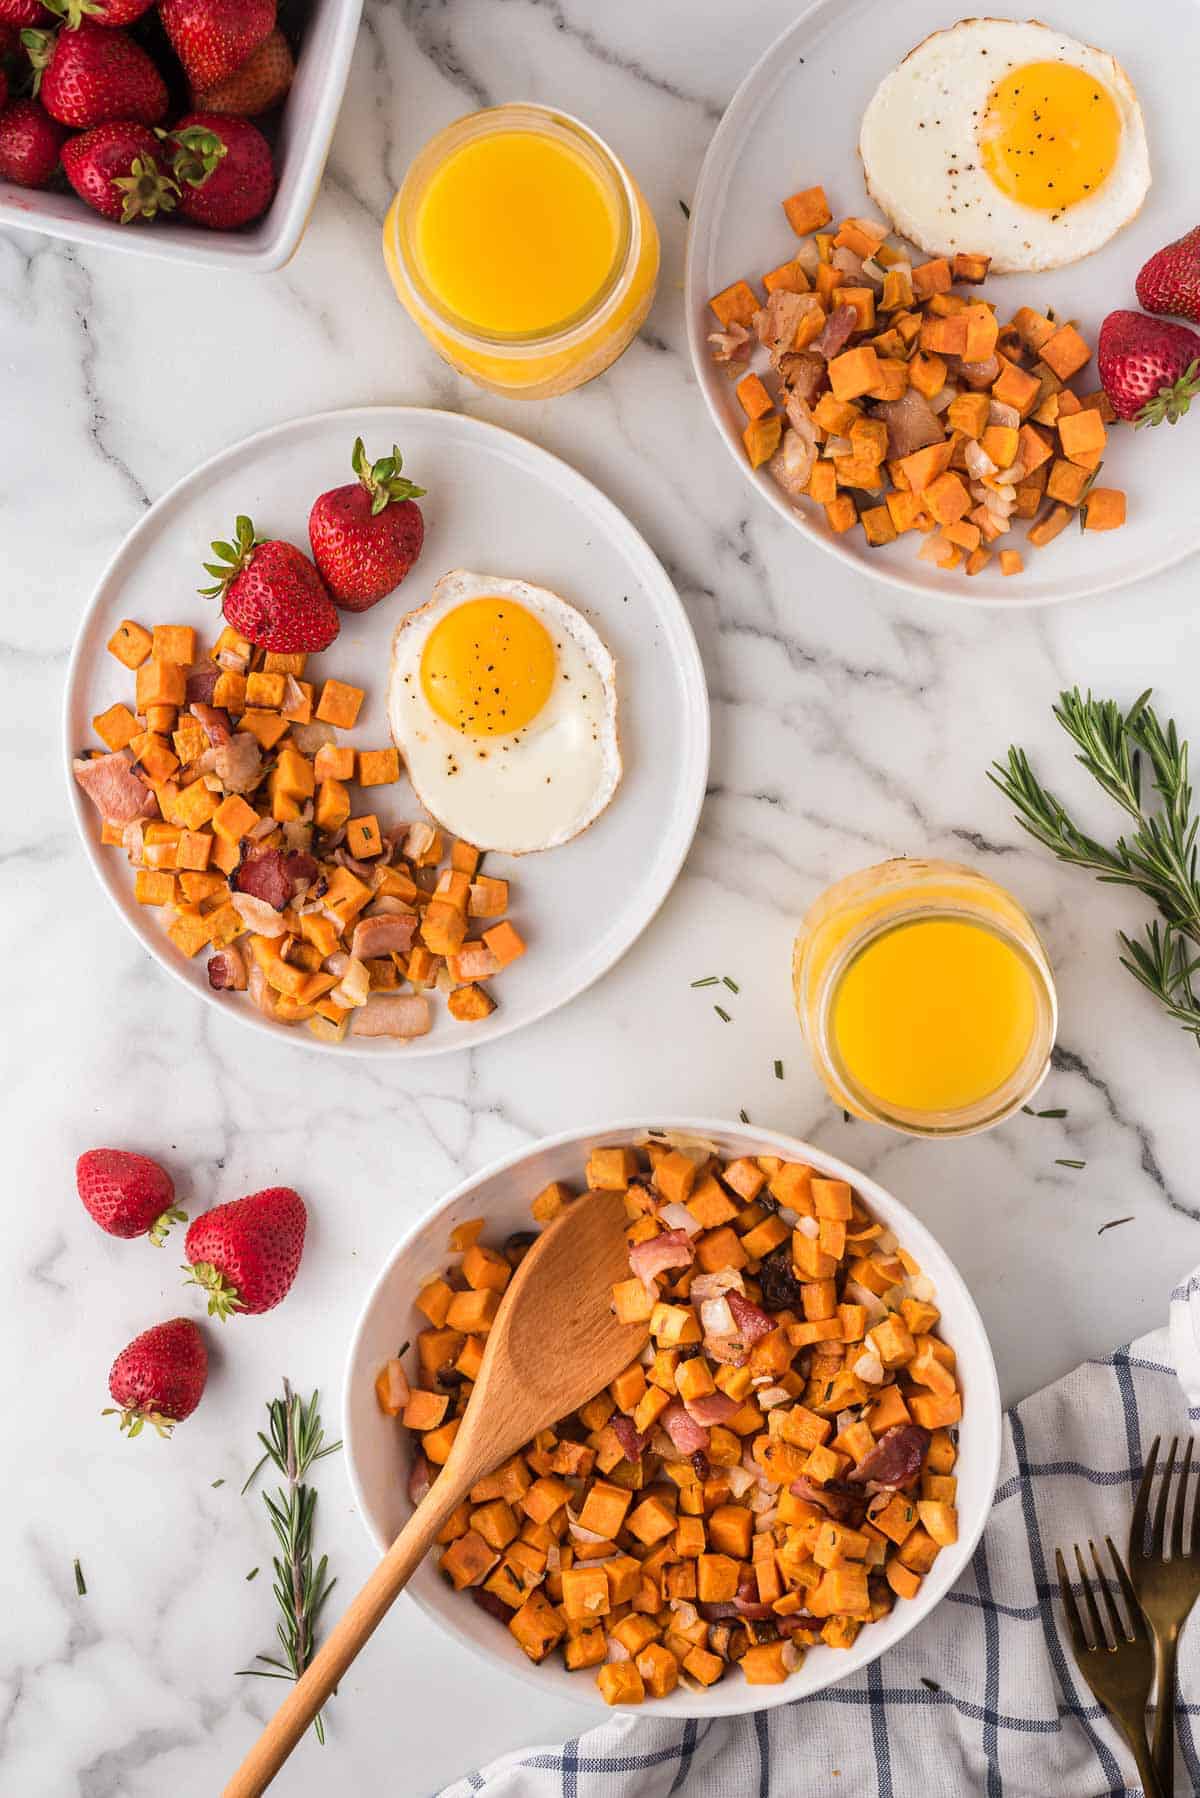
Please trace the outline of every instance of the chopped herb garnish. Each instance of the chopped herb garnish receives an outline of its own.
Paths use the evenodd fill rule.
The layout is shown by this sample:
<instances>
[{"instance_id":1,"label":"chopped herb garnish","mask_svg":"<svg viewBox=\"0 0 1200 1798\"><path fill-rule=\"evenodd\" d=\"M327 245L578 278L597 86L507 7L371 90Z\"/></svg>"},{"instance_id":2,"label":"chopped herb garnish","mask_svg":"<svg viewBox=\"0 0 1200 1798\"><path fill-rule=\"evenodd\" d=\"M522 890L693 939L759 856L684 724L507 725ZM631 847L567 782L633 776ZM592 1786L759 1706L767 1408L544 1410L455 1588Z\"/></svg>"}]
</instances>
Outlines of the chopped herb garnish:
<instances>
[{"instance_id":1,"label":"chopped herb garnish","mask_svg":"<svg viewBox=\"0 0 1200 1798\"><path fill-rule=\"evenodd\" d=\"M75 1558L73 1562L73 1569L77 1594L84 1597L87 1593L87 1587L79 1558Z\"/></svg>"},{"instance_id":2,"label":"chopped herb garnish","mask_svg":"<svg viewBox=\"0 0 1200 1798\"><path fill-rule=\"evenodd\" d=\"M928 1689L935 1692L941 1692L942 1688L937 1682L925 1676L920 1676L922 1684Z\"/></svg>"},{"instance_id":3,"label":"chopped herb garnish","mask_svg":"<svg viewBox=\"0 0 1200 1798\"><path fill-rule=\"evenodd\" d=\"M737 983L727 976L723 976L722 979L724 985L730 990L736 994L740 993L740 988Z\"/></svg>"},{"instance_id":4,"label":"chopped herb garnish","mask_svg":"<svg viewBox=\"0 0 1200 1798\"><path fill-rule=\"evenodd\" d=\"M783 1063L779 1058L774 1061L774 1071L776 1079L783 1080L784 1076Z\"/></svg>"},{"instance_id":5,"label":"chopped herb garnish","mask_svg":"<svg viewBox=\"0 0 1200 1798\"><path fill-rule=\"evenodd\" d=\"M1048 1108L1039 1111L1033 1114L1039 1118L1050 1119L1061 1119L1069 1116L1067 1108Z\"/></svg>"},{"instance_id":6,"label":"chopped herb garnish","mask_svg":"<svg viewBox=\"0 0 1200 1798\"><path fill-rule=\"evenodd\" d=\"M731 1021L731 1016L721 1005L714 1004L713 1009L722 1020L727 1022Z\"/></svg>"},{"instance_id":7,"label":"chopped herb garnish","mask_svg":"<svg viewBox=\"0 0 1200 1798\"><path fill-rule=\"evenodd\" d=\"M248 1572L245 1578L247 1582L252 1581L257 1575L260 1569L256 1566Z\"/></svg>"},{"instance_id":8,"label":"chopped herb garnish","mask_svg":"<svg viewBox=\"0 0 1200 1798\"><path fill-rule=\"evenodd\" d=\"M1108 1221L1100 1227L1097 1232L1098 1236L1103 1234L1108 1230L1134 1220L1134 1216L1131 1215Z\"/></svg>"},{"instance_id":9,"label":"chopped herb garnish","mask_svg":"<svg viewBox=\"0 0 1200 1798\"><path fill-rule=\"evenodd\" d=\"M741 1108L739 1111L739 1115L740 1119L743 1123L748 1125L750 1123L750 1119L745 1109Z\"/></svg>"},{"instance_id":10,"label":"chopped herb garnish","mask_svg":"<svg viewBox=\"0 0 1200 1798\"><path fill-rule=\"evenodd\" d=\"M842 1114L843 1122L849 1124L854 1122L854 1119L851 1113L847 1110L843 1109Z\"/></svg>"},{"instance_id":11,"label":"chopped herb garnish","mask_svg":"<svg viewBox=\"0 0 1200 1798\"><path fill-rule=\"evenodd\" d=\"M718 977L710 975L690 982L692 988L703 988L718 984Z\"/></svg>"},{"instance_id":12,"label":"chopped herb garnish","mask_svg":"<svg viewBox=\"0 0 1200 1798\"><path fill-rule=\"evenodd\" d=\"M1055 1165L1059 1165L1068 1168L1080 1170L1086 1168L1087 1163L1083 1160L1064 1158L1056 1158Z\"/></svg>"},{"instance_id":13,"label":"chopped herb garnish","mask_svg":"<svg viewBox=\"0 0 1200 1798\"><path fill-rule=\"evenodd\" d=\"M681 198L678 202L681 211L686 219L690 221L691 214L689 205Z\"/></svg>"},{"instance_id":14,"label":"chopped herb garnish","mask_svg":"<svg viewBox=\"0 0 1200 1798\"><path fill-rule=\"evenodd\" d=\"M211 1484L212 1489L217 1489L224 1485L225 1481L224 1478L216 1478Z\"/></svg>"}]
</instances>

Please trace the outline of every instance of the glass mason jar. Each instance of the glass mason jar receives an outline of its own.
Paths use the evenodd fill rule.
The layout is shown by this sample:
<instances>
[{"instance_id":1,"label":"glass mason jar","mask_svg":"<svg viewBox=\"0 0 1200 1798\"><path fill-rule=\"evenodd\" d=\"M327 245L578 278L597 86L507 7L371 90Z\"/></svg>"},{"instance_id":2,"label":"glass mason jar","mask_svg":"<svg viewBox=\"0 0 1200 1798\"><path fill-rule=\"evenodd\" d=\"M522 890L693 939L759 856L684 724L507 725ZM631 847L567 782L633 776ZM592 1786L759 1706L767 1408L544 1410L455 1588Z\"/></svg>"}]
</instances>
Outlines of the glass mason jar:
<instances>
[{"instance_id":1,"label":"glass mason jar","mask_svg":"<svg viewBox=\"0 0 1200 1798\"><path fill-rule=\"evenodd\" d=\"M654 297L659 265L659 239L653 216L627 169L602 140L579 121L559 111L524 103L490 108L462 118L434 137L413 161L384 221L384 258L400 301L445 361L480 386L506 396L539 399L562 394L598 376L620 356L642 327ZM539 330L511 332L484 329L452 311L429 283L420 250L419 219L433 178L461 148L501 132L518 132L547 138L581 159L605 199L615 226L612 262L597 288L574 314Z\"/></svg>"},{"instance_id":2,"label":"glass mason jar","mask_svg":"<svg viewBox=\"0 0 1200 1798\"><path fill-rule=\"evenodd\" d=\"M1058 1023L1054 979L1036 929L1019 903L998 884L968 867L947 861L896 859L848 876L828 889L811 907L793 948L793 986L797 1011L812 1059L836 1103L855 1116L919 1136L963 1136L995 1125L1027 1103L1047 1073ZM914 925L940 925L942 929L911 931Z\"/></svg>"}]
</instances>

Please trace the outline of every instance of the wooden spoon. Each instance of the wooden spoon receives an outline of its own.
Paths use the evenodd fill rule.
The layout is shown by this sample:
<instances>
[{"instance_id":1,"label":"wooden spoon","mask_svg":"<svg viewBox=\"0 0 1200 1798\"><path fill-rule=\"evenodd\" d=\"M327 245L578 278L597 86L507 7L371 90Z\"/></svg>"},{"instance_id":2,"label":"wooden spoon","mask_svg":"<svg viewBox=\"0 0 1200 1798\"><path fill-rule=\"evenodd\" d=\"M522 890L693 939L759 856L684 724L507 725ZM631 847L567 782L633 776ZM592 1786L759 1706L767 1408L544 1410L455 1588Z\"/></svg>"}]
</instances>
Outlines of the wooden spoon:
<instances>
[{"instance_id":1,"label":"wooden spoon","mask_svg":"<svg viewBox=\"0 0 1200 1798\"><path fill-rule=\"evenodd\" d=\"M324 1642L227 1786L223 1798L255 1798L265 1790L421 1561L448 1517L475 1483L533 1437L593 1397L638 1355L648 1336L645 1324L618 1324L612 1309L612 1284L630 1276L623 1193L598 1191L574 1202L539 1236L514 1274L489 1335L472 1397L444 1467L389 1551Z\"/></svg>"}]
</instances>

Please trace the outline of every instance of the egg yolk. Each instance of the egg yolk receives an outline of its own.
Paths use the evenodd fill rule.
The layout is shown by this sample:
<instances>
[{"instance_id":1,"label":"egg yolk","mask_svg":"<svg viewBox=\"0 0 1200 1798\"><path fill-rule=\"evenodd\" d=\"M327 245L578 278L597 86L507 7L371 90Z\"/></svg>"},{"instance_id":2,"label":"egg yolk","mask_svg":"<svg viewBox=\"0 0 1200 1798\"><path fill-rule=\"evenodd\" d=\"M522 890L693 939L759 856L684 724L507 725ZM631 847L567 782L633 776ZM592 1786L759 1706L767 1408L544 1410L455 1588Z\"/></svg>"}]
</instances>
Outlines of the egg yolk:
<instances>
[{"instance_id":1,"label":"egg yolk","mask_svg":"<svg viewBox=\"0 0 1200 1798\"><path fill-rule=\"evenodd\" d=\"M1098 79L1072 64L1040 61L1011 70L991 89L980 133L981 160L992 181L1009 198L1027 207L1054 213L1084 200L1104 183L1116 165L1121 131L1121 116L1110 92Z\"/></svg>"},{"instance_id":2,"label":"egg yolk","mask_svg":"<svg viewBox=\"0 0 1200 1798\"><path fill-rule=\"evenodd\" d=\"M472 737L507 735L526 726L536 717L551 693L556 661L553 640L543 623L526 608L500 596L486 596L460 604L440 620L430 633L421 655L420 674L424 695L435 714L459 733Z\"/></svg>"}]
</instances>

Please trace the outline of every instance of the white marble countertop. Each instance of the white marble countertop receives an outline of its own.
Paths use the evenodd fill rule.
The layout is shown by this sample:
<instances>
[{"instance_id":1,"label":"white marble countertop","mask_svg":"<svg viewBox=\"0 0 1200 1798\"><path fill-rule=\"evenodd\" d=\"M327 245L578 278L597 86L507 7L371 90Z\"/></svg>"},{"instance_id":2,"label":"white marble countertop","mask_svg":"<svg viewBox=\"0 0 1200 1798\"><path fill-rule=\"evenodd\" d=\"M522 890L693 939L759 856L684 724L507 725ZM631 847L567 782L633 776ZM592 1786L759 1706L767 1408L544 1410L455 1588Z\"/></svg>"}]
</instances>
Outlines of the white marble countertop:
<instances>
[{"instance_id":1,"label":"white marble countertop","mask_svg":"<svg viewBox=\"0 0 1200 1798\"><path fill-rule=\"evenodd\" d=\"M857 582L754 502L704 415L686 358L680 291L688 199L710 133L743 71L794 13L794 0L758 0L751 10L692 0L615 0L599 14L586 0L439 0L409 6L369 0L340 127L308 236L290 268L272 277L206 276L124 255L82 254L39 237L0 236L0 339L5 377L0 517L5 567L0 855L8 970L4 1063L6 1233L0 1371L7 1439L0 1503L9 1555L0 1614L0 1787L23 1798L212 1798L279 1690L233 1674L274 1638L268 1579L244 1580L270 1557L262 1500L238 1496L267 1400L285 1373L336 1403L351 1326L371 1276L407 1222L472 1168L543 1133L640 1109L738 1115L814 1139L882 1179L934 1227L977 1293L1010 1399L1163 1319L1168 1283L1199 1258L1197 1052L1116 965L1114 930L1138 921L1139 903L1054 864L1021 836L983 770L1014 738L1037 750L1073 786L1050 704L1064 683L1130 698L1144 685L1200 732L1192 665L1194 578L1186 567L1139 590L1039 614L958 611ZM613 974L563 1013L490 1049L418 1067L327 1061L252 1038L163 978L112 913L85 864L65 802L57 725L66 654L97 572L148 503L204 456L263 426L307 411L380 400L440 405L503 422L569 458L625 508L672 570L699 636L713 700L712 791L684 877L656 923ZM505 403L473 391L433 358L395 303L379 257L378 226L409 156L431 131L471 106L521 96L580 113L628 157L662 227L665 260L658 302L639 343L600 383L550 404ZM1070 1109L1065 1122L1019 1118L989 1135L952 1145L921 1144L840 1119L807 1066L792 1014L787 967L795 922L822 885L851 868L903 851L967 858L1009 884L1039 920L1060 979L1061 1045L1043 1103ZM98 1140L161 1152L196 1205L291 1181L311 1202L311 1234L300 1279L284 1308L221 1334L206 1402L170 1443L122 1441L100 1412L111 1355L152 1320L187 1308L173 1253L117 1243L88 1224L73 1193L73 1158ZM328 1747L306 1741L272 1789L299 1798L340 1790L409 1798L506 1749L584 1727L585 1710L545 1701L463 1656L402 1601L330 1706ZM318 1534L347 1597L371 1556L337 1457L322 1463ZM712 968L741 983L726 1026L688 981ZM81 1557L89 1590L76 1597L72 1557Z\"/></svg>"}]
</instances>

